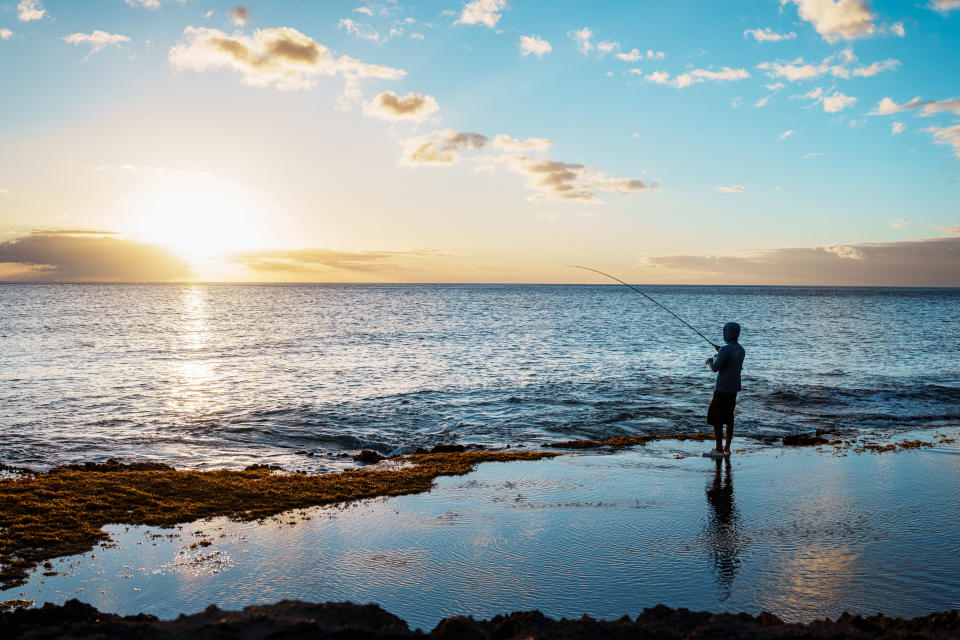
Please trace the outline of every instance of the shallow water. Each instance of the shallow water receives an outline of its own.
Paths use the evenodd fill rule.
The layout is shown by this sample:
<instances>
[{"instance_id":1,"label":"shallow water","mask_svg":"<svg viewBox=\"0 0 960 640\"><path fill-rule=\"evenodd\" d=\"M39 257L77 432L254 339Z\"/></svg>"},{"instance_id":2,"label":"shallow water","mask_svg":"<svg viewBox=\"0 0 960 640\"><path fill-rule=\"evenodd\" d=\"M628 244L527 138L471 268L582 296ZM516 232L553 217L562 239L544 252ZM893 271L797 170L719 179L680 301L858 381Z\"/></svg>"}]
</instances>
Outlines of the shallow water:
<instances>
[{"instance_id":1,"label":"shallow water","mask_svg":"<svg viewBox=\"0 0 960 640\"><path fill-rule=\"evenodd\" d=\"M367 447L387 454L440 443L536 444L551 440L701 430L713 382L703 362L713 349L658 308L621 286L351 285L4 285L0 289L0 462L41 468L84 460L157 460L189 468L240 467L258 461L320 471L344 464L332 454ZM739 320L747 356L737 433L762 437L826 427L891 431L929 425L960 426L960 289L892 289L736 287L650 287L646 290L717 341L724 321Z\"/></svg>"},{"instance_id":2,"label":"shallow water","mask_svg":"<svg viewBox=\"0 0 960 640\"><path fill-rule=\"evenodd\" d=\"M551 616L615 618L660 603L697 610L771 612L788 621L805 621L849 612L910 617L960 607L960 514L956 497L960 491L960 441L897 454L834 455L809 449L780 449L738 439L734 444L748 448L728 465L699 457L704 444L665 441L613 455L576 455L538 462L486 463L467 476L440 478L430 493L361 502L345 508L315 508L266 522L237 524L219 518L168 530L144 527L109 527L118 546L52 562L64 575L43 577L38 569L25 586L0 592L0 599L24 598L57 603L75 597L108 611L130 614L145 612L165 618L198 611L212 603L230 609L289 598L317 601L375 602L414 625L429 630L442 617L458 614L487 618L499 613L537 608ZM909 434L930 441L936 432L960 437L957 429ZM188 548L201 538L212 546Z\"/></svg>"}]
</instances>

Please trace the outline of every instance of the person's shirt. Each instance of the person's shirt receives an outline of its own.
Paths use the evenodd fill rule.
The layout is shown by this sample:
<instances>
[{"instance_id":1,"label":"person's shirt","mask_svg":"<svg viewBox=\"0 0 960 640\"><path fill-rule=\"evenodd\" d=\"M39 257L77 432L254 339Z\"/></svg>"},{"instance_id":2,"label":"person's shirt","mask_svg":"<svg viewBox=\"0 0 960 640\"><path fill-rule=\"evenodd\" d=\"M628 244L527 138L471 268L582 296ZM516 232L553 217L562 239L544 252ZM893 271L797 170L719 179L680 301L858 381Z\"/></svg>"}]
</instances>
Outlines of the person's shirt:
<instances>
[{"instance_id":1,"label":"person's shirt","mask_svg":"<svg viewBox=\"0 0 960 640\"><path fill-rule=\"evenodd\" d=\"M709 365L713 371L718 373L715 390L722 393L735 393L741 391L741 371L746 351L735 341L725 343L714 357L709 359Z\"/></svg>"}]
</instances>

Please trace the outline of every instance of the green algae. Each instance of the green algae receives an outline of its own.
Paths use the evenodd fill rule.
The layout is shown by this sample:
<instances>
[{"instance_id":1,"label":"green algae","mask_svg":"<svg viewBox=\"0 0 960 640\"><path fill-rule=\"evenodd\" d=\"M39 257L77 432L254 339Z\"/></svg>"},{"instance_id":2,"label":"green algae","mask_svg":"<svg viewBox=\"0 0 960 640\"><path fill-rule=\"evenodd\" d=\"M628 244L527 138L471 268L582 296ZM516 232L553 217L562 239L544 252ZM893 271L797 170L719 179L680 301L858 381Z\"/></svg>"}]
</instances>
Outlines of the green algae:
<instances>
[{"instance_id":1,"label":"green algae","mask_svg":"<svg viewBox=\"0 0 960 640\"><path fill-rule=\"evenodd\" d=\"M395 459L402 467L353 470L327 474L278 474L267 468L254 467L243 470L181 471L161 465L125 465L118 463L74 465L27 477L0 479L0 586L7 589L25 582L31 569L50 559L89 551L97 544L110 541L108 534L101 529L108 524L167 526L223 515L237 520L260 520L290 510L384 496L396 496L428 491L436 477L468 474L478 463L537 460L562 454L550 452L528 451L496 452L473 451L460 453L418 454Z\"/></svg>"}]
</instances>

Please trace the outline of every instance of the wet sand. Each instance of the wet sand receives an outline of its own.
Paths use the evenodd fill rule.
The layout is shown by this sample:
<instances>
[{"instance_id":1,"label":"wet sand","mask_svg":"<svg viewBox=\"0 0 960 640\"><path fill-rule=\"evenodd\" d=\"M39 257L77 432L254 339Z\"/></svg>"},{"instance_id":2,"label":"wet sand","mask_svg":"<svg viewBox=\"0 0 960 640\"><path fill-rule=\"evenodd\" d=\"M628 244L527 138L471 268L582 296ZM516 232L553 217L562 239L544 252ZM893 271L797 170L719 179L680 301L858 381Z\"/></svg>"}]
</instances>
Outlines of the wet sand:
<instances>
[{"instance_id":1,"label":"wet sand","mask_svg":"<svg viewBox=\"0 0 960 640\"><path fill-rule=\"evenodd\" d=\"M0 592L0 599L60 603L75 597L106 612L128 615L144 612L167 620L214 604L228 610L283 600L375 602L415 627L431 629L443 618L463 614L486 619L512 611L537 609L552 617L616 619L658 604L717 612L771 612L787 622L807 622L845 612L913 617L960 608L960 568L952 560L960 549L960 526L955 497L960 491L960 449L956 429L903 434L898 441L932 441L935 446L892 453L861 447L780 448L736 440L737 453L729 464L699 457L709 443L666 441L609 454L568 455L548 460L481 465L470 475L438 478L429 493L362 501L342 507L315 507L293 511L260 523L214 518L172 528L107 526L113 542L89 552L56 560L30 573L26 584Z\"/></svg>"}]
</instances>

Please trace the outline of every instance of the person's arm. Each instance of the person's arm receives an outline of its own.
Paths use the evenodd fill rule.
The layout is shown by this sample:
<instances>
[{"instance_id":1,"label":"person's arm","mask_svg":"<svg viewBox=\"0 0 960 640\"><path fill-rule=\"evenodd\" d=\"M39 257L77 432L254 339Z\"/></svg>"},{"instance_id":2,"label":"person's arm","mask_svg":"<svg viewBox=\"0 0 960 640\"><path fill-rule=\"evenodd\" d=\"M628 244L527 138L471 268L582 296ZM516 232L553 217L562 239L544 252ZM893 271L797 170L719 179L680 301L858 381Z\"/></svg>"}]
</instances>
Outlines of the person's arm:
<instances>
[{"instance_id":1,"label":"person's arm","mask_svg":"<svg viewBox=\"0 0 960 640\"><path fill-rule=\"evenodd\" d=\"M711 358L707 361L712 371L717 372L724 366L729 356L729 350L725 348L721 348L721 349L714 358Z\"/></svg>"}]
</instances>

